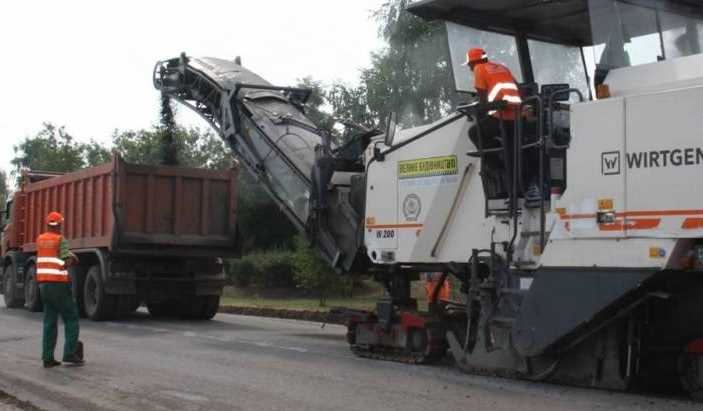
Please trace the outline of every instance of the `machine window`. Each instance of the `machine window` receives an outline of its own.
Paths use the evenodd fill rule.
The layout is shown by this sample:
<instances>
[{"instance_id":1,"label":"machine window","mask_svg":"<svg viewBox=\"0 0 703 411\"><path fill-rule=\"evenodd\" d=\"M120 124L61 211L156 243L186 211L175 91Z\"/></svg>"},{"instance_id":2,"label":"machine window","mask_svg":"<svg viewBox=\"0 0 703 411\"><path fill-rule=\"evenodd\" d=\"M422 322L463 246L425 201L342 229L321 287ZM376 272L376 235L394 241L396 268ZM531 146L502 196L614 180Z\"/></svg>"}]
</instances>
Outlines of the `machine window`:
<instances>
[{"instance_id":1,"label":"machine window","mask_svg":"<svg viewBox=\"0 0 703 411\"><path fill-rule=\"evenodd\" d=\"M662 49L656 10L651 8L637 6L613 0L591 0L589 1L594 50L596 60L602 68L612 69L655 62L664 58Z\"/></svg>"},{"instance_id":2,"label":"machine window","mask_svg":"<svg viewBox=\"0 0 703 411\"><path fill-rule=\"evenodd\" d=\"M245 135L252 141L263 163L266 178L270 184L271 190L286 204L290 211L294 213L299 220L303 222L307 221L308 215L308 203L310 196L310 191L307 185L291 168L281 157L278 152L267 144L267 140L250 120L247 118L243 120L243 127ZM299 143L299 138L291 134L284 137L287 141L279 140L277 144L294 146Z\"/></svg>"},{"instance_id":3,"label":"machine window","mask_svg":"<svg viewBox=\"0 0 703 411\"><path fill-rule=\"evenodd\" d=\"M539 85L548 84L567 83L573 88L577 88L582 91L584 96L588 96L588 86L586 72L579 48L532 40L528 40L528 43L535 80Z\"/></svg>"},{"instance_id":4,"label":"machine window","mask_svg":"<svg viewBox=\"0 0 703 411\"><path fill-rule=\"evenodd\" d=\"M660 18L662 29L663 42L667 60L701 53L701 44L703 44L703 20L687 16L682 16L677 14L666 12L660 12Z\"/></svg>"},{"instance_id":5,"label":"machine window","mask_svg":"<svg viewBox=\"0 0 703 411\"><path fill-rule=\"evenodd\" d=\"M701 53L701 43L703 43L703 18L675 13L665 4L654 6L644 6L617 0L589 0L592 33L596 63L603 68L610 69L652 63L660 60L677 58Z\"/></svg>"},{"instance_id":6,"label":"machine window","mask_svg":"<svg viewBox=\"0 0 703 411\"><path fill-rule=\"evenodd\" d=\"M449 22L447 22L447 32L450 54L457 91L475 92L473 72L465 65L467 49L474 47L479 47L485 49L490 59L505 65L510 69L518 82L522 82L522 75L515 38L511 36L479 30Z\"/></svg>"}]
</instances>

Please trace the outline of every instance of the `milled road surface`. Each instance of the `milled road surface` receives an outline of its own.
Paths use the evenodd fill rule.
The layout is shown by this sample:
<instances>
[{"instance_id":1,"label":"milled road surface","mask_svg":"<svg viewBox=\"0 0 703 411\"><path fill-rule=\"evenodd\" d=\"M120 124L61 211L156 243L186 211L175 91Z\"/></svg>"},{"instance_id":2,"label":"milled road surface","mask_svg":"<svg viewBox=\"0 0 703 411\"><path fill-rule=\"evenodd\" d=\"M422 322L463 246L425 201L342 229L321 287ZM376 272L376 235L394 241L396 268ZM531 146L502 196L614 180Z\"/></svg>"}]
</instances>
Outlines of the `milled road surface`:
<instances>
[{"instance_id":1,"label":"milled road surface","mask_svg":"<svg viewBox=\"0 0 703 411\"><path fill-rule=\"evenodd\" d=\"M81 339L85 342L87 365L82 368L61 367L49 370L43 369L40 364L41 314L0 308L0 390L46 410L336 410L492 410L688 410L701 409L701 405L679 400L598 391L466 375L448 366L421 367L354 358L346 346L343 327L329 325L323 329L316 323L226 315L219 315L211 322L186 322L174 320L154 320L143 313L123 322L94 323L82 320ZM60 337L57 356L63 343Z\"/></svg>"}]
</instances>

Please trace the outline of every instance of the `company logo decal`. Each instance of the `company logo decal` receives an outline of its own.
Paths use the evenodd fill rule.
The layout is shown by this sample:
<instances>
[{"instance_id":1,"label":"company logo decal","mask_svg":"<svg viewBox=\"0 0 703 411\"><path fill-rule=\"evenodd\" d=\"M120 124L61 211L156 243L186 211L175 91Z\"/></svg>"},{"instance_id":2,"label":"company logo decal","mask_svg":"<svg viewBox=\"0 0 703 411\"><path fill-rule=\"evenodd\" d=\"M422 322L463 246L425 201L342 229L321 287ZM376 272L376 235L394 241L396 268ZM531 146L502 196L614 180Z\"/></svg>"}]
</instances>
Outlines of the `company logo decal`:
<instances>
[{"instance_id":1,"label":"company logo decal","mask_svg":"<svg viewBox=\"0 0 703 411\"><path fill-rule=\"evenodd\" d=\"M613 152L606 152L602 154L602 171L603 175L617 175L621 174L621 154L618 150Z\"/></svg>"},{"instance_id":2,"label":"company logo decal","mask_svg":"<svg viewBox=\"0 0 703 411\"><path fill-rule=\"evenodd\" d=\"M415 194L410 194L404 198L402 209L406 220L411 222L417 221L421 213L422 209L422 205L421 200L419 196Z\"/></svg>"},{"instance_id":3,"label":"company logo decal","mask_svg":"<svg viewBox=\"0 0 703 411\"><path fill-rule=\"evenodd\" d=\"M636 169L661 168L692 166L703 165L703 148L681 148L677 149L650 151L645 151L626 154L625 159L627 169L631 170ZM620 175L622 166L621 152L614 151L602 153L602 171L603 175Z\"/></svg>"}]
</instances>

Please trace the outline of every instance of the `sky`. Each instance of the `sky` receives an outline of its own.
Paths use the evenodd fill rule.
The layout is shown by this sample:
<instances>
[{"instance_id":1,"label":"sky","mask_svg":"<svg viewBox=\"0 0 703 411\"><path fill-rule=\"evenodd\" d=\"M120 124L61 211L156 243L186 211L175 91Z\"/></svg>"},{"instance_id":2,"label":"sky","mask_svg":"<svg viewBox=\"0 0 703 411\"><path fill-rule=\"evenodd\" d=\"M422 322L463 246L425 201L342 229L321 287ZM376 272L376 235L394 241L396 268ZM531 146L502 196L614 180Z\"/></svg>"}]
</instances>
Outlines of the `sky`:
<instances>
[{"instance_id":1,"label":"sky","mask_svg":"<svg viewBox=\"0 0 703 411\"><path fill-rule=\"evenodd\" d=\"M358 78L359 70L369 64L371 52L384 47L371 14L384 0L304 0L295 2L283 0L201 0L194 2L175 0L120 0L81 1L22 0L4 3L0 16L0 49L3 55L0 71L2 82L0 104L0 139L4 144L0 154L0 168L9 170L13 154L12 145L40 130L44 121L65 127L69 133L81 141L95 140L108 144L113 130L148 128L158 121L158 94L152 85L152 72L156 61L178 56L182 51L192 56L203 56L233 59L240 55L245 66L276 85L294 85L297 79L307 76L328 83L338 80L354 84ZM181 108L177 119L181 124L208 127L196 116Z\"/></svg>"}]
</instances>

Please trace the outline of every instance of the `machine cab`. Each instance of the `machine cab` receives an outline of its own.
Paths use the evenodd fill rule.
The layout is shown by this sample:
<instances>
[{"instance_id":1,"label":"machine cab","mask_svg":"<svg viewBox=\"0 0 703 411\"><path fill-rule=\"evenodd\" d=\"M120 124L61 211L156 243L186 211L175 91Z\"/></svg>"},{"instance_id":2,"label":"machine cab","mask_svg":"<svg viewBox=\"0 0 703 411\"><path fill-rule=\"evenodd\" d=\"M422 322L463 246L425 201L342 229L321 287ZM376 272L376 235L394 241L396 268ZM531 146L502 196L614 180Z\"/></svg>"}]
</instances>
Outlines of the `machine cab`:
<instances>
[{"instance_id":1,"label":"machine cab","mask_svg":"<svg viewBox=\"0 0 703 411\"><path fill-rule=\"evenodd\" d=\"M652 0L571 0L528 2L517 0L497 2L493 0L421 0L408 7L412 13L429 20L441 20L445 22L452 68L457 91L474 92L473 72L463 64L469 47L481 47L487 51L489 59L507 66L519 83L524 106L533 108L522 113L534 113L532 119L520 115L513 142L515 155L509 150L497 154L506 157L505 164L517 163L519 172L505 176L509 169L493 170L484 164L484 189L486 193L488 215L519 209L530 183L537 182L543 203L549 200L549 192L564 193L567 189L567 153L572 147L573 104L636 92L646 87L656 87L661 78L628 75L628 70L634 67L700 54L703 37L703 6L693 6L689 0L674 0L663 2ZM489 141L496 138L505 149L507 136L489 136L481 136Z\"/></svg>"}]
</instances>

